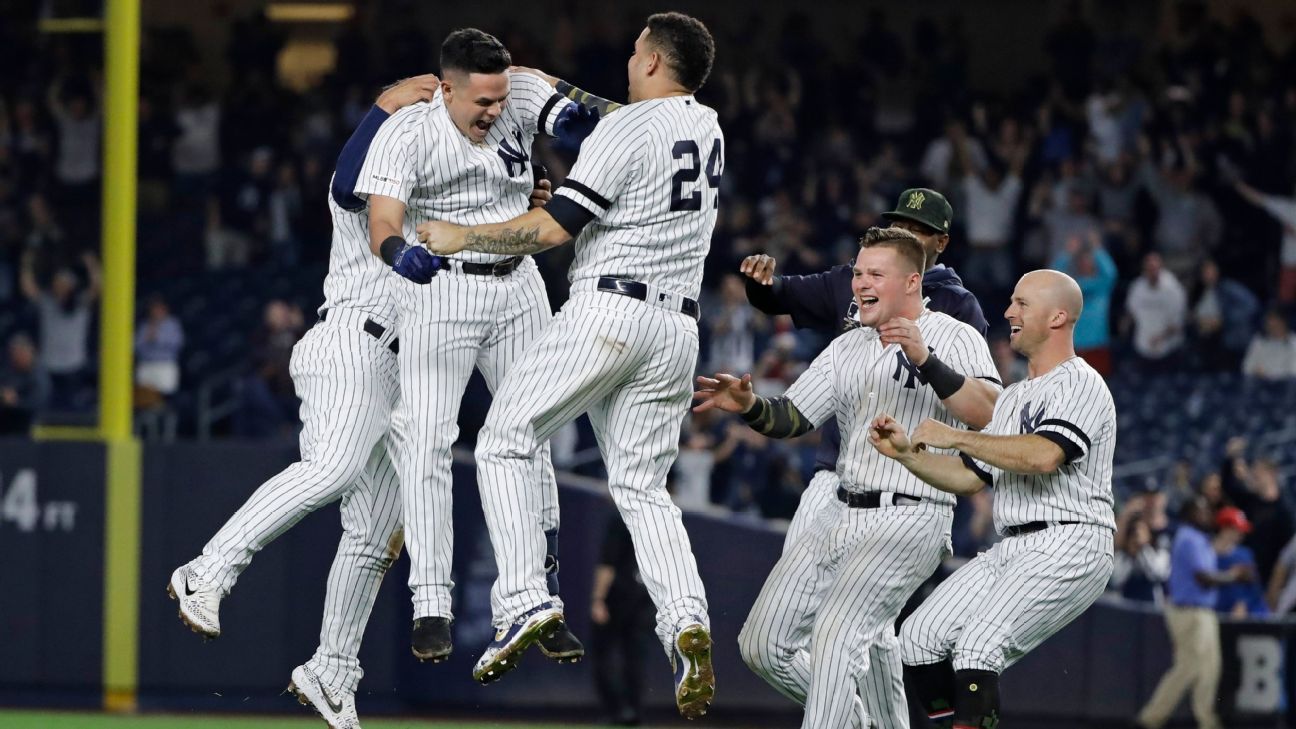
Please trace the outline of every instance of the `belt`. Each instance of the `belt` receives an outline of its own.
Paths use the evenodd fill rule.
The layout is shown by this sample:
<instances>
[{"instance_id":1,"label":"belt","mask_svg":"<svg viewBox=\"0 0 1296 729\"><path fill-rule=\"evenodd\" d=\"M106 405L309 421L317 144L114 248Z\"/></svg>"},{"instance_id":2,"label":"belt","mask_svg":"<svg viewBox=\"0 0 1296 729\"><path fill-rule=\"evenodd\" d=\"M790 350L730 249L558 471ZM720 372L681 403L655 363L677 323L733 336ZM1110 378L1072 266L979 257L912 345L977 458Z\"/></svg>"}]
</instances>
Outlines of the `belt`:
<instances>
[{"instance_id":1,"label":"belt","mask_svg":"<svg viewBox=\"0 0 1296 729\"><path fill-rule=\"evenodd\" d=\"M362 330L380 341L387 331L386 327L376 322L370 318L366 318L362 325ZM399 343L397 339L393 339L387 347L394 353L399 353ZM319 321L326 321L329 310L325 309L319 313Z\"/></svg>"},{"instance_id":2,"label":"belt","mask_svg":"<svg viewBox=\"0 0 1296 729\"><path fill-rule=\"evenodd\" d=\"M1010 537L1023 535L1037 532L1052 526L1073 525L1083 523L1078 521L1033 521L1022 524L1004 528L1004 535Z\"/></svg>"},{"instance_id":3,"label":"belt","mask_svg":"<svg viewBox=\"0 0 1296 729\"><path fill-rule=\"evenodd\" d=\"M700 307L696 300L662 291L656 291L651 301L649 297L649 286L644 283L632 280L608 276L601 276L596 283L599 291L626 296L655 305L666 303L671 298L678 297L680 301L678 311L696 320L700 319Z\"/></svg>"},{"instance_id":4,"label":"belt","mask_svg":"<svg viewBox=\"0 0 1296 729\"><path fill-rule=\"evenodd\" d=\"M884 495L889 497L887 505L897 506L901 505L916 504L922 502L921 498L898 493L882 492L851 492L839 486L836 493L838 500L850 508L861 508L870 509L882 507Z\"/></svg>"},{"instance_id":5,"label":"belt","mask_svg":"<svg viewBox=\"0 0 1296 729\"><path fill-rule=\"evenodd\" d=\"M514 256L492 263L479 263L463 261L456 259L447 259L454 262L463 273L471 275L486 275L501 277L509 275L526 259L522 256Z\"/></svg>"}]
</instances>

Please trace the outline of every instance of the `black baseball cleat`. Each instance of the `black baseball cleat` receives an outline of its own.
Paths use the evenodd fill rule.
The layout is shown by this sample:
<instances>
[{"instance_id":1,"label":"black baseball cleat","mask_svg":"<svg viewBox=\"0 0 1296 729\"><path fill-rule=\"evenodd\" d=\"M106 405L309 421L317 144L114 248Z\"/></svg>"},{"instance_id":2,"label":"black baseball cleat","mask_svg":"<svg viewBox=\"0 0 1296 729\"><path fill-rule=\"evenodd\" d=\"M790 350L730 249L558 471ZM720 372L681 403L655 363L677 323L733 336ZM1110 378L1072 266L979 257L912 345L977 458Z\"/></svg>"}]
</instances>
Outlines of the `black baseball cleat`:
<instances>
[{"instance_id":1,"label":"black baseball cleat","mask_svg":"<svg viewBox=\"0 0 1296 729\"><path fill-rule=\"evenodd\" d=\"M560 663L577 663L582 659L585 653L585 649L582 643L571 631L564 622L560 628L547 637L543 637L536 642L542 654L548 658Z\"/></svg>"},{"instance_id":2,"label":"black baseball cleat","mask_svg":"<svg viewBox=\"0 0 1296 729\"><path fill-rule=\"evenodd\" d=\"M425 617L414 620L411 635L411 647L413 655L420 661L431 661L436 664L447 659L453 651L451 628L452 620L444 617Z\"/></svg>"}]
</instances>

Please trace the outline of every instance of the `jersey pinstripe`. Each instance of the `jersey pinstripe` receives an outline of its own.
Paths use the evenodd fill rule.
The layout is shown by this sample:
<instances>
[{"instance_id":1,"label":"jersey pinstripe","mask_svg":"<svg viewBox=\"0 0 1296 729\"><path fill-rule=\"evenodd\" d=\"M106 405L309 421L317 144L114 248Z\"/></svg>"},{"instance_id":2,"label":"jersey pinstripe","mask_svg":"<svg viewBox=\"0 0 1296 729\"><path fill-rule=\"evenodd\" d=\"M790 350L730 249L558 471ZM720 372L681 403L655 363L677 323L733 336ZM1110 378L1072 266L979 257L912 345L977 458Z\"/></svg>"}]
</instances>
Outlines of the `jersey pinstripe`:
<instances>
[{"instance_id":1,"label":"jersey pinstripe","mask_svg":"<svg viewBox=\"0 0 1296 729\"><path fill-rule=\"evenodd\" d=\"M320 311L335 308L349 308L361 311L388 327L397 320L392 293L392 276L390 268L370 252L367 209L353 212L342 209L330 194L328 204L333 222L333 229L328 271L323 286L325 299Z\"/></svg>"},{"instance_id":2,"label":"jersey pinstripe","mask_svg":"<svg viewBox=\"0 0 1296 729\"><path fill-rule=\"evenodd\" d=\"M569 199L595 216L575 240L576 254L569 276L571 283L611 275L637 280L695 299L699 296L705 259L716 220L719 180L723 171L724 141L716 113L689 95L648 100L624 106L594 129L565 182L555 193Z\"/></svg>"},{"instance_id":3,"label":"jersey pinstripe","mask_svg":"<svg viewBox=\"0 0 1296 729\"><path fill-rule=\"evenodd\" d=\"M508 95L502 111L481 144L471 142L453 124L439 89L431 102L410 105L392 115L376 134L357 181L355 194L365 200L370 195L383 195L406 203L404 234L409 243L416 243L415 228L421 222L437 220L466 225L503 222L527 211L533 182L530 160L534 136L539 132L554 134L553 125L561 110L574 103L556 94L545 82L528 73L510 73ZM508 257L463 250L456 258L474 262L493 262Z\"/></svg>"},{"instance_id":4,"label":"jersey pinstripe","mask_svg":"<svg viewBox=\"0 0 1296 729\"><path fill-rule=\"evenodd\" d=\"M861 328L840 335L812 363L787 392L787 396L816 427L835 414L843 435L837 472L844 487L852 491L892 491L952 506L956 498L923 482L894 460L883 457L868 441L868 424L877 414L887 412L911 431L928 417L954 427L966 427L951 414L897 345L883 345L875 329ZM964 375L998 384L997 372L984 339L974 328L945 314L926 310L915 321L927 346L951 368Z\"/></svg>"},{"instance_id":5,"label":"jersey pinstripe","mask_svg":"<svg viewBox=\"0 0 1296 729\"><path fill-rule=\"evenodd\" d=\"M1073 357L1040 376L1011 385L997 401L987 433L1001 435L1032 433L1059 436L1074 444L1080 455L1054 472L1037 475L1009 473L974 459L965 459L989 476L994 487L993 511L996 528L1002 533L1005 528L1037 521L1077 521L1115 529L1112 487L1112 472L1117 424L1113 399L1103 378L1080 357Z\"/></svg>"}]
</instances>

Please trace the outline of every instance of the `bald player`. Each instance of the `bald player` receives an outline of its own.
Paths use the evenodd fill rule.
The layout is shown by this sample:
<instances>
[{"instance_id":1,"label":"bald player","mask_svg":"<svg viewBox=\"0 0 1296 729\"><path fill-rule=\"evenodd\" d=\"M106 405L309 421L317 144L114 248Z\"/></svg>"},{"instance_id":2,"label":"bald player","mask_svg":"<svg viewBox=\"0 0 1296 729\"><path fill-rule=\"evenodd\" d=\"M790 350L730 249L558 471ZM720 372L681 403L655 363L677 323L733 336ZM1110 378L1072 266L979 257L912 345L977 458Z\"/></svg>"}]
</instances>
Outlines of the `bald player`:
<instances>
[{"instance_id":1,"label":"bald player","mask_svg":"<svg viewBox=\"0 0 1296 729\"><path fill-rule=\"evenodd\" d=\"M1018 283L1006 313L1012 348L1029 359L1029 379L1008 387L998 399L990 425L982 432L959 430L933 420L924 421L911 435L888 414L876 418L869 439L877 449L935 488L967 496L994 485L994 523L1003 540L948 578L901 627L901 646L907 685L920 696L935 726L974 729L995 726L999 717L999 674L1081 614L1102 593L1113 569L1114 518L1111 479L1117 418L1112 398L1103 378L1074 352L1073 329L1083 307L1081 290L1072 278L1054 270L1028 272ZM931 453L927 448L956 449L959 456Z\"/></svg>"}]
</instances>

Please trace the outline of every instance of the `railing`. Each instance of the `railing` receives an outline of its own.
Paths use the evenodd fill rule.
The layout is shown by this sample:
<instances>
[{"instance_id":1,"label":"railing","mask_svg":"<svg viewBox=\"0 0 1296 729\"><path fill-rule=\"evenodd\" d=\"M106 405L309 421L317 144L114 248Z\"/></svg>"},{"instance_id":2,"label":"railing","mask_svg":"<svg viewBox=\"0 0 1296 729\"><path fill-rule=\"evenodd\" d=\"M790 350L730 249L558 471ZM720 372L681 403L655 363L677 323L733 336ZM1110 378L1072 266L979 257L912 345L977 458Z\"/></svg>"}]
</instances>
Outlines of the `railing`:
<instances>
[{"instance_id":1,"label":"railing","mask_svg":"<svg viewBox=\"0 0 1296 729\"><path fill-rule=\"evenodd\" d=\"M241 377L246 371L246 366L239 365L216 373L206 378L200 385L197 392L196 421L196 434L199 441L210 441L213 426L231 416L238 408L239 397L241 392Z\"/></svg>"}]
</instances>

